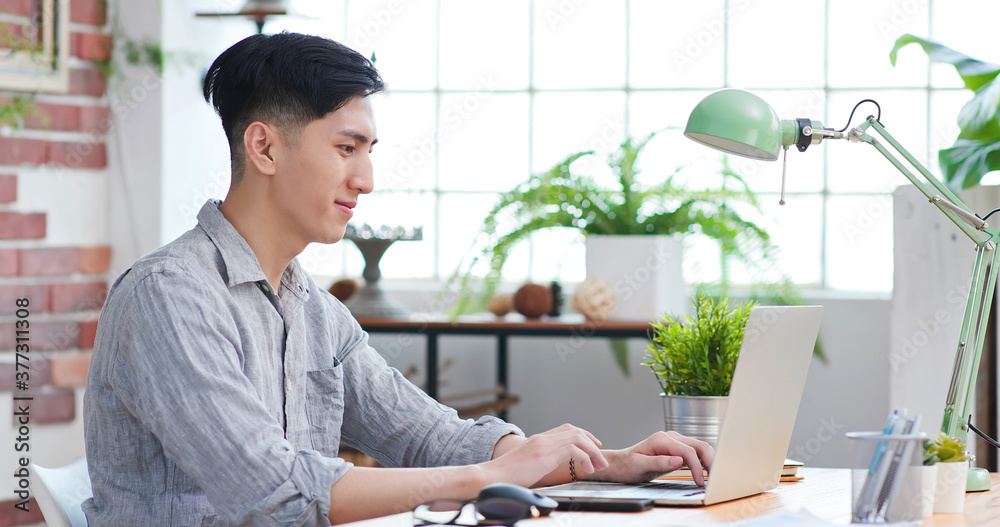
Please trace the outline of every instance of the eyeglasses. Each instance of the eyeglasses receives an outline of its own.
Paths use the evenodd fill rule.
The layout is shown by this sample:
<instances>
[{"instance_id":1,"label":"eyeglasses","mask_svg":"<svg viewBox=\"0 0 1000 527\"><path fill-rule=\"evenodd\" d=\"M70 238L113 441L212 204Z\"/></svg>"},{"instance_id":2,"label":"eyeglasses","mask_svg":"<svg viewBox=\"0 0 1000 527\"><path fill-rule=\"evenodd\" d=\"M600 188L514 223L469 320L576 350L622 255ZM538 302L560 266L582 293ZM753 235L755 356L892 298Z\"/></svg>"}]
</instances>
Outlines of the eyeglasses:
<instances>
[{"instance_id":1,"label":"eyeglasses","mask_svg":"<svg viewBox=\"0 0 1000 527\"><path fill-rule=\"evenodd\" d=\"M446 499L436 500L419 506L413 511L415 526L433 525L490 526L511 526L521 519L547 516L551 509L541 510L536 506L515 499L496 497L492 497L471 501L465 501ZM468 514L463 515L469 505L474 505L475 518L468 518Z\"/></svg>"}]
</instances>

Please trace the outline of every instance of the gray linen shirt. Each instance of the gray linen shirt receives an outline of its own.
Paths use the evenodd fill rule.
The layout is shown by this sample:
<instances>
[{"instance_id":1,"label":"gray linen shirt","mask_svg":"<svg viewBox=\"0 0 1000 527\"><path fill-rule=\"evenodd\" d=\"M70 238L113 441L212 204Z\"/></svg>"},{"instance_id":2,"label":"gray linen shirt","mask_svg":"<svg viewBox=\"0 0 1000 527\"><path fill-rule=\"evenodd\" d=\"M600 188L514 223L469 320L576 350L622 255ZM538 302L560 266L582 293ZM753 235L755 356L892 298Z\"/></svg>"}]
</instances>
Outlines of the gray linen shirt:
<instances>
[{"instance_id":1,"label":"gray linen shirt","mask_svg":"<svg viewBox=\"0 0 1000 527\"><path fill-rule=\"evenodd\" d=\"M499 437L522 431L493 417L465 421L406 380L368 345L368 337L342 304L314 283L294 259L282 275L279 295L275 295L249 246L218 209L218 202L210 201L199 211L198 225L175 241L140 259L114 283L101 314L84 403L86 449L94 496L82 506L91 525L327 525L331 486L353 466L337 457L340 441L367 453L388 467L472 464L488 460Z\"/></svg>"}]
</instances>

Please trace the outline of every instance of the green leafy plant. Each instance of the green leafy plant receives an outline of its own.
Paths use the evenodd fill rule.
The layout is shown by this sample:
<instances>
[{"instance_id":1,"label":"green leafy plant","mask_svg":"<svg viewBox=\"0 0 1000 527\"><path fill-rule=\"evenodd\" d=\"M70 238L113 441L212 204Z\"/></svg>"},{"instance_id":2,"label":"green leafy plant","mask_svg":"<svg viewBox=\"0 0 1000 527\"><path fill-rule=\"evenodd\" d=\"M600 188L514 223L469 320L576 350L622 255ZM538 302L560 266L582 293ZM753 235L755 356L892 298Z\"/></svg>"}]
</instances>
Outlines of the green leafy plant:
<instances>
[{"instance_id":1,"label":"green leafy plant","mask_svg":"<svg viewBox=\"0 0 1000 527\"><path fill-rule=\"evenodd\" d=\"M895 66L898 52L901 48L914 43L920 45L931 62L953 65L967 89L973 90L974 96L960 111L957 120L961 132L952 146L939 151L938 162L948 185L955 192L976 186L987 172L1000 169L1000 88L1000 65L979 60L932 41L909 34L904 34L896 40L890 54L890 63Z\"/></svg>"},{"instance_id":2,"label":"green leafy plant","mask_svg":"<svg viewBox=\"0 0 1000 527\"><path fill-rule=\"evenodd\" d=\"M947 435L945 432L941 432L935 438L924 442L924 465L931 465L939 462L943 463L967 461L969 458L965 450L966 445L964 441L959 438Z\"/></svg>"},{"instance_id":3,"label":"green leafy plant","mask_svg":"<svg viewBox=\"0 0 1000 527\"><path fill-rule=\"evenodd\" d=\"M13 128L23 128L27 117L34 115L39 117L44 124L47 124L48 116L40 112L33 98L21 95L18 95L10 98L0 98L0 126L7 126Z\"/></svg>"},{"instance_id":4,"label":"green leafy plant","mask_svg":"<svg viewBox=\"0 0 1000 527\"><path fill-rule=\"evenodd\" d=\"M747 247L770 248L770 238L765 230L743 217L734 207L737 203L759 212L758 202L742 177L725 165L721 171L722 183L716 188L690 189L676 177L685 167L678 167L654 185L644 186L637 181L638 170L636 163L643 149L656 134L651 134L638 140L630 138L623 142L606 162L615 178L615 185L602 186L593 177L574 171L574 163L595 153L589 151L579 152L568 156L544 173L535 175L502 196L485 220L480 241L482 248L479 254L462 262L450 282L461 282L453 314L482 310L499 283L503 267L512 248L536 231L553 228L572 228L587 234L632 235L666 234L699 232L719 241L724 257L734 255L748 260ZM473 268L483 259L488 260L489 268L479 295L469 295L470 284L474 279Z\"/></svg>"},{"instance_id":5,"label":"green leafy plant","mask_svg":"<svg viewBox=\"0 0 1000 527\"><path fill-rule=\"evenodd\" d=\"M646 362L641 363L650 367L665 394L688 396L724 396L728 394L750 311L756 305L756 301L748 301L730 309L728 299L724 298L717 301L703 291L691 299L695 309L695 316L666 316L651 323L653 329Z\"/></svg>"}]
</instances>

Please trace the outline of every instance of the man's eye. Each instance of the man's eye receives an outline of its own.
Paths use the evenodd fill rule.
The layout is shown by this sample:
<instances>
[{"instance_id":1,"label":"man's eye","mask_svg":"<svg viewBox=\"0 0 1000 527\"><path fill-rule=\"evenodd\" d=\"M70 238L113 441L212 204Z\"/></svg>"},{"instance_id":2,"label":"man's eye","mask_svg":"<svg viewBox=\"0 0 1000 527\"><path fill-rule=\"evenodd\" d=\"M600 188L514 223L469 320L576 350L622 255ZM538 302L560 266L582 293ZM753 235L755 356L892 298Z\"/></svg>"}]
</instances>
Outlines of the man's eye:
<instances>
[{"instance_id":1,"label":"man's eye","mask_svg":"<svg viewBox=\"0 0 1000 527\"><path fill-rule=\"evenodd\" d=\"M341 145L340 148L346 152L349 153L354 153L355 149L355 147L354 146L346 145Z\"/></svg>"}]
</instances>

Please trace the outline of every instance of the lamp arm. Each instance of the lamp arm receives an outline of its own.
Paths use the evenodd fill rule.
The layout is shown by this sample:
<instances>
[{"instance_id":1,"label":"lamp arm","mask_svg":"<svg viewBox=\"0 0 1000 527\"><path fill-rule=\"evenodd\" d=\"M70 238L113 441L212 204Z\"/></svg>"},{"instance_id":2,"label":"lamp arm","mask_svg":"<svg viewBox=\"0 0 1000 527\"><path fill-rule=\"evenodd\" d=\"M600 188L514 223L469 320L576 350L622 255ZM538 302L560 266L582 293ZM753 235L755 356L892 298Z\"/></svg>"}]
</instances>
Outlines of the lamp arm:
<instances>
[{"instance_id":1,"label":"lamp arm","mask_svg":"<svg viewBox=\"0 0 1000 527\"><path fill-rule=\"evenodd\" d=\"M972 404L975 394L975 387L987 325L1000 265L1000 251L995 250L996 242L1000 236L1000 229L991 226L972 212L949 188L936 178L888 133L875 117L869 117L866 121L848 133L847 140L871 144L960 229L977 245L976 258L953 367L952 375L946 399L941 431L967 441ZM901 156L923 176L923 181L915 175L880 141L866 132L870 127Z\"/></svg>"}]
</instances>

